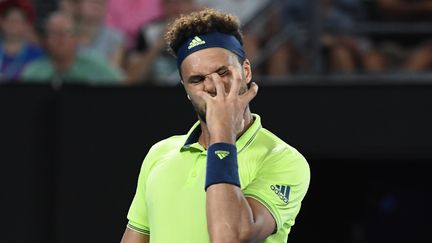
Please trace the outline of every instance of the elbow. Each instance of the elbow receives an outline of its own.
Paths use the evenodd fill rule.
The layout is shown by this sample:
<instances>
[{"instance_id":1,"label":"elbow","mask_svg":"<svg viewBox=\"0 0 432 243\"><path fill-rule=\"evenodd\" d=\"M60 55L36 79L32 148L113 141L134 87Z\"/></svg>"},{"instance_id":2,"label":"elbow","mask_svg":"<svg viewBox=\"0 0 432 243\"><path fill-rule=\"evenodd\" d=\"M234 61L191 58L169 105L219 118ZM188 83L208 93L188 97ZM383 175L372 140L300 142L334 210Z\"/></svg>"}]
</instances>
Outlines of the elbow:
<instances>
[{"instance_id":1,"label":"elbow","mask_svg":"<svg viewBox=\"0 0 432 243\"><path fill-rule=\"evenodd\" d=\"M256 239L256 234L253 225L251 224L241 229L237 237L237 242L246 243L250 243L257 242Z\"/></svg>"},{"instance_id":2,"label":"elbow","mask_svg":"<svg viewBox=\"0 0 432 243\"><path fill-rule=\"evenodd\" d=\"M254 231L252 226L246 226L236 230L222 230L218 232L216 232L210 233L211 243L251 243L256 242Z\"/></svg>"}]
</instances>

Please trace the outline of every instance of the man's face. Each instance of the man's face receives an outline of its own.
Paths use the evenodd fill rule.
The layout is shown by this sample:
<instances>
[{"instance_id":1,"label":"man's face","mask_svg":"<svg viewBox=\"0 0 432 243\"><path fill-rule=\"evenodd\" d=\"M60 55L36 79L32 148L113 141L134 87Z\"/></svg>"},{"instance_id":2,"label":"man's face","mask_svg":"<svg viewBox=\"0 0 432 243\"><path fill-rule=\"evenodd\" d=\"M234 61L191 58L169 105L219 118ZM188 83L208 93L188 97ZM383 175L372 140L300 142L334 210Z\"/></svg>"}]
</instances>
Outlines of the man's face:
<instances>
[{"instance_id":1,"label":"man's face","mask_svg":"<svg viewBox=\"0 0 432 243\"><path fill-rule=\"evenodd\" d=\"M20 10L16 9L12 9L8 11L8 12L1 23L3 34L7 37L5 38L20 39L25 38L26 34L26 31L28 31L28 23L25 14Z\"/></svg>"},{"instance_id":2,"label":"man's face","mask_svg":"<svg viewBox=\"0 0 432 243\"><path fill-rule=\"evenodd\" d=\"M214 84L215 80L220 79L223 83L225 87L225 93L228 93L233 82L240 82L240 94L245 93L252 78L250 64L248 60L247 60L241 65L238 60L237 56L228 50L221 48L208 48L193 53L186 57L181 65L182 81L185 89L200 119L206 122L206 106L204 100L203 100L195 94L200 91L204 91L208 93L212 96L216 96L216 88ZM241 80L234 80L233 75L229 69L227 69L232 66L234 71L240 73Z\"/></svg>"},{"instance_id":3,"label":"man's face","mask_svg":"<svg viewBox=\"0 0 432 243\"><path fill-rule=\"evenodd\" d=\"M184 0L180 1L174 0L163 0L162 3L163 11L166 17L169 19L177 18L178 17L182 14L187 14L191 12L196 11L199 7L196 1L197 0Z\"/></svg>"},{"instance_id":4,"label":"man's face","mask_svg":"<svg viewBox=\"0 0 432 243\"><path fill-rule=\"evenodd\" d=\"M87 21L96 22L102 22L105 16L106 10L106 0L80 0L79 5L79 13L80 17Z\"/></svg>"},{"instance_id":5,"label":"man's face","mask_svg":"<svg viewBox=\"0 0 432 243\"><path fill-rule=\"evenodd\" d=\"M46 47L50 54L54 59L63 59L74 58L75 54L77 42L77 38L72 20L62 15L52 17L48 20L46 30Z\"/></svg>"}]
</instances>

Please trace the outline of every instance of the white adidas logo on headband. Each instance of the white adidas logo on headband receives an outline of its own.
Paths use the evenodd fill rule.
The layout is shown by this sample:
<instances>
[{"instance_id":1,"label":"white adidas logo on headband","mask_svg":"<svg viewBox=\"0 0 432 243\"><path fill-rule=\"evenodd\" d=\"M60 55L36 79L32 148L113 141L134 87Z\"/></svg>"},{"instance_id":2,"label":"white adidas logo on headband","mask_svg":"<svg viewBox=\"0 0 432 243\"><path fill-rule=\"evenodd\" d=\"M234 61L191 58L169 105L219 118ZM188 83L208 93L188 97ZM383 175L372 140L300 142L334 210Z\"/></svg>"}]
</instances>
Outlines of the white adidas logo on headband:
<instances>
[{"instance_id":1,"label":"white adidas logo on headband","mask_svg":"<svg viewBox=\"0 0 432 243\"><path fill-rule=\"evenodd\" d=\"M197 36L195 36L193 40L189 43L188 49L190 49L199 45L205 44L206 42L202 40L202 39Z\"/></svg>"}]
</instances>

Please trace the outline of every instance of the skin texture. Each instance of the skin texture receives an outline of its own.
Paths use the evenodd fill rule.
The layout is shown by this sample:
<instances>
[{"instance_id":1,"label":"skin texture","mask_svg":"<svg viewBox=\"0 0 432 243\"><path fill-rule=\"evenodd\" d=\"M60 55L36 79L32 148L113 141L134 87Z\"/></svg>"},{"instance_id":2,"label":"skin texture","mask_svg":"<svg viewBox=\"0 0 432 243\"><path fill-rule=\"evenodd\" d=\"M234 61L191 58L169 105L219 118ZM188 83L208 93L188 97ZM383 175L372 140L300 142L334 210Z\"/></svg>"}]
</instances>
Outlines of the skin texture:
<instances>
[{"instance_id":1,"label":"skin texture","mask_svg":"<svg viewBox=\"0 0 432 243\"><path fill-rule=\"evenodd\" d=\"M199 139L199 143L206 148L212 144L221 142L234 144L237 138L254 122L249 107L249 103L257 94L258 86L251 81L252 77L250 64L247 59L241 65L234 54L222 48L209 48L192 53L182 62L181 69L184 88L201 121L202 134ZM238 186L222 183L211 185L206 191L206 210L209 235L212 243L222 242L226 243L235 242L260 242L271 234L275 228L275 220L267 209L259 202L254 199L245 197ZM148 239L138 236L126 229L122 243L141 243ZM250 88L247 87L250 82Z\"/></svg>"},{"instance_id":2,"label":"skin texture","mask_svg":"<svg viewBox=\"0 0 432 243\"><path fill-rule=\"evenodd\" d=\"M127 227L122 238L121 243L149 243L149 236L144 234L139 233L128 228Z\"/></svg>"}]
</instances>

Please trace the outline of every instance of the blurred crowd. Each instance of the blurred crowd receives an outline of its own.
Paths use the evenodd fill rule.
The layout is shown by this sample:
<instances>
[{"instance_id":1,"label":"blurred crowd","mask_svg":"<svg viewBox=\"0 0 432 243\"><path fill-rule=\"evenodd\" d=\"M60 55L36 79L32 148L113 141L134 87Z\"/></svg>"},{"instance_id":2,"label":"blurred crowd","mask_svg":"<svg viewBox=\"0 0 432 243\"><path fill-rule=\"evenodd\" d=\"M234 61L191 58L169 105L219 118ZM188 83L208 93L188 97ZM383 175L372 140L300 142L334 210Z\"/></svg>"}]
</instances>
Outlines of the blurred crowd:
<instances>
[{"instance_id":1,"label":"blurred crowd","mask_svg":"<svg viewBox=\"0 0 432 243\"><path fill-rule=\"evenodd\" d=\"M180 80L174 58L168 53L162 36L169 22L177 16L210 6L237 15L244 25L245 51L254 66L255 74L265 76L283 76L314 72L322 74L359 73L429 72L432 66L432 28L428 31L410 30L409 26L419 26L418 22L426 25L432 21L432 0L311 0L307 1L289 0L223 0L219 1L195 0L52 0L55 10L44 15L35 11L35 0L0 0L0 83L51 83L56 86L65 83L77 83L95 85L107 85L118 84L129 85L144 84L166 86L176 86ZM378 31L372 28L378 23L383 28ZM317 71L316 63L320 64Z\"/></svg>"}]
</instances>

